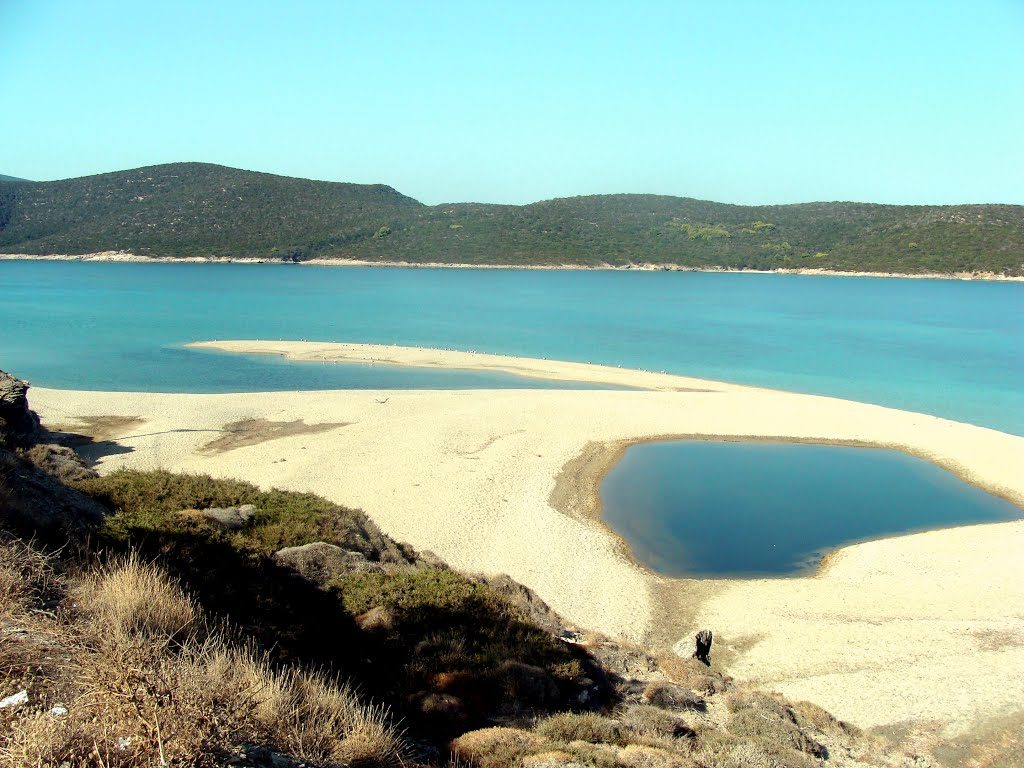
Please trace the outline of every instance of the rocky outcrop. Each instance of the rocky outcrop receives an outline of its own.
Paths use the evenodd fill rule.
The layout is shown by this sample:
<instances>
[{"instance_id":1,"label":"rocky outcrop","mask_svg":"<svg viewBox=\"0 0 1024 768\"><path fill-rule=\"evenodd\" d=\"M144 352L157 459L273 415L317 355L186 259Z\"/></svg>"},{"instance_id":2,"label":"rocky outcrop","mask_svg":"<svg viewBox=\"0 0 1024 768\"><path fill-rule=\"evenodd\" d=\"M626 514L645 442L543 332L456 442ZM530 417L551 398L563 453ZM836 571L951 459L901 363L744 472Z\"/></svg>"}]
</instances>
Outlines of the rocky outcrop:
<instances>
[{"instance_id":1,"label":"rocky outcrop","mask_svg":"<svg viewBox=\"0 0 1024 768\"><path fill-rule=\"evenodd\" d=\"M33 446L23 453L25 458L40 469L64 483L74 483L99 476L97 472L86 465L83 459L71 448L61 445L40 443Z\"/></svg>"},{"instance_id":2,"label":"rocky outcrop","mask_svg":"<svg viewBox=\"0 0 1024 768\"><path fill-rule=\"evenodd\" d=\"M30 384L0 370L0 442L10 447L25 447L36 441L40 432L40 424L38 416L29 408L27 394Z\"/></svg>"},{"instance_id":3,"label":"rocky outcrop","mask_svg":"<svg viewBox=\"0 0 1024 768\"><path fill-rule=\"evenodd\" d=\"M385 570L384 564L370 560L362 553L343 549L342 547L321 541L298 546L284 548L274 553L274 559L278 564L291 568L304 578L322 588L326 587L332 580L353 572L381 572Z\"/></svg>"},{"instance_id":4,"label":"rocky outcrop","mask_svg":"<svg viewBox=\"0 0 1024 768\"><path fill-rule=\"evenodd\" d=\"M106 509L83 493L65 485L57 479L11 451L0 447L0 525L8 529L60 540L76 539L82 536L107 513Z\"/></svg>"},{"instance_id":5,"label":"rocky outcrop","mask_svg":"<svg viewBox=\"0 0 1024 768\"><path fill-rule=\"evenodd\" d=\"M28 383L0 370L0 524L7 529L59 540L79 538L106 514L105 508L87 496L62 482L69 475L79 479L94 475L69 448L36 444L46 433L41 429L38 416L30 409L27 397Z\"/></svg>"},{"instance_id":6,"label":"rocky outcrop","mask_svg":"<svg viewBox=\"0 0 1024 768\"><path fill-rule=\"evenodd\" d=\"M532 590L504 574L493 576L475 576L471 577L490 588L522 611L533 623L554 635L564 639L575 638L579 634L574 628L552 609Z\"/></svg>"},{"instance_id":7,"label":"rocky outcrop","mask_svg":"<svg viewBox=\"0 0 1024 768\"><path fill-rule=\"evenodd\" d=\"M397 542L384 534L363 512L356 510L344 510L344 514L338 514L337 519L338 529L334 532L337 542L342 549L361 554L369 561L397 565L413 565L420 559L412 546Z\"/></svg>"}]
</instances>

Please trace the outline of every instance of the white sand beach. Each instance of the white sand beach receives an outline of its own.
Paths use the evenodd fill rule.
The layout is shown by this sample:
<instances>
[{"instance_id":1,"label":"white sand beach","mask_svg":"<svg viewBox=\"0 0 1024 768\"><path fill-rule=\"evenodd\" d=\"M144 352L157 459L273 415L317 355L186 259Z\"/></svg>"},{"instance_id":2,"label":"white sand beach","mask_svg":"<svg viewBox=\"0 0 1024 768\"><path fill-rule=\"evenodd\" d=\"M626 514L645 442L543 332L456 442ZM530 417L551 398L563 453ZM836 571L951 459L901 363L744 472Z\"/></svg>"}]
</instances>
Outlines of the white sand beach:
<instances>
[{"instance_id":1,"label":"white sand beach","mask_svg":"<svg viewBox=\"0 0 1024 768\"><path fill-rule=\"evenodd\" d=\"M84 254L36 254L0 253L0 261L60 261L189 264L203 263L270 264L292 267L300 266L327 267L377 267L407 269L442 269L572 271L660 271L747 274L777 274L846 277L865 277L910 279L1024 282L1024 276L1002 274L990 271L927 272L911 273L851 271L811 268L781 268L768 270L744 269L717 266L701 267L684 266L672 263L656 263L644 262L621 265L603 264L505 264L391 261L328 257L319 257L299 262L293 262L267 257L199 256L169 257L151 256L119 251L104 251Z\"/></svg>"},{"instance_id":2,"label":"white sand beach","mask_svg":"<svg viewBox=\"0 0 1024 768\"><path fill-rule=\"evenodd\" d=\"M821 705L861 727L933 720L951 733L991 716L1018 711L1024 696L1024 520L903 536L843 548L814 576L767 580L671 580L658 577L631 562L624 544L595 518L595 484L618 450L628 442L677 436L741 437L840 442L891 447L931 460L987 490L1024 505L1024 438L939 418L853 402L603 366L391 346L231 340L200 345L230 352L280 354L294 359L487 369L539 377L625 385L637 390L337 391L206 395L84 392L32 388L30 401L48 426L88 431L100 418L124 426L103 436L117 443L95 448L101 473L125 467L201 472L321 495L364 510L391 536L436 553L459 569L511 574L581 627L667 647L705 626L716 632L715 654L731 674ZM209 447L230 425L245 438Z\"/></svg>"}]
</instances>

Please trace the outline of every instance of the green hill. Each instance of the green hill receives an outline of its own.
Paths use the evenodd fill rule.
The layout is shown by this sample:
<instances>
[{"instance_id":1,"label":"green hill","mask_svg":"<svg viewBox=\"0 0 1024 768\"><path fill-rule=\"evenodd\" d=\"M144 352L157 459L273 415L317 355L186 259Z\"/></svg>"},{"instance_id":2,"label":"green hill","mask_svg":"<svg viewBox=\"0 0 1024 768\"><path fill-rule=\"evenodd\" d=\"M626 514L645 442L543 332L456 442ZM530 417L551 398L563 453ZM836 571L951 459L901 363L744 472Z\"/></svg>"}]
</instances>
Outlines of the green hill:
<instances>
[{"instance_id":1,"label":"green hill","mask_svg":"<svg viewBox=\"0 0 1024 768\"><path fill-rule=\"evenodd\" d=\"M557 199L521 206L466 203L426 206L384 185L360 185L297 179L197 163L179 163L54 182L23 184L0 181L0 253L75 254L115 250L160 257L223 256L299 260L322 257L393 261L520 265L554 264L617 265L645 263L757 269L800 268L904 272L990 272L1024 275L1024 205L895 206L839 202L768 206L737 206L677 197L646 195L604 195Z\"/></svg>"},{"instance_id":2,"label":"green hill","mask_svg":"<svg viewBox=\"0 0 1024 768\"><path fill-rule=\"evenodd\" d=\"M3 174L0 174L0 182L24 182L28 180L17 177L7 175Z\"/></svg>"}]
</instances>

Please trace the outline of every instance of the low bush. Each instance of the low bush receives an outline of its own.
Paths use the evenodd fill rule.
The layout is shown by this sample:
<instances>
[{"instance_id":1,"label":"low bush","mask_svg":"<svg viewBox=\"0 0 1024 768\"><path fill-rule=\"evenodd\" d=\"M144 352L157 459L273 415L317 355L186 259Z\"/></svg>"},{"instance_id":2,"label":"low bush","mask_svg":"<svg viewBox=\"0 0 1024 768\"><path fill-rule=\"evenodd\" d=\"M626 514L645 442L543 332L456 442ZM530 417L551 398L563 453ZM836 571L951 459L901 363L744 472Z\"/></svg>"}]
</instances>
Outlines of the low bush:
<instances>
[{"instance_id":1,"label":"low bush","mask_svg":"<svg viewBox=\"0 0 1024 768\"><path fill-rule=\"evenodd\" d=\"M249 525L226 536L237 547L268 554L283 548L322 540L364 554L368 559L402 563L409 559L411 551L384 536L364 513L336 505L317 495L276 490L263 491L249 483L195 474L181 474L159 471L120 470L106 476L85 480L75 485L117 513L106 524L108 535L127 540L146 531L169 531L192 530L199 526L209 530L211 526L179 513L183 511L253 504L257 511Z\"/></svg>"},{"instance_id":2,"label":"low bush","mask_svg":"<svg viewBox=\"0 0 1024 768\"><path fill-rule=\"evenodd\" d=\"M538 734L552 741L567 743L582 741L597 744L614 744L623 746L629 743L629 732L618 721L593 713L562 713L550 717L538 723L536 730Z\"/></svg>"}]
</instances>

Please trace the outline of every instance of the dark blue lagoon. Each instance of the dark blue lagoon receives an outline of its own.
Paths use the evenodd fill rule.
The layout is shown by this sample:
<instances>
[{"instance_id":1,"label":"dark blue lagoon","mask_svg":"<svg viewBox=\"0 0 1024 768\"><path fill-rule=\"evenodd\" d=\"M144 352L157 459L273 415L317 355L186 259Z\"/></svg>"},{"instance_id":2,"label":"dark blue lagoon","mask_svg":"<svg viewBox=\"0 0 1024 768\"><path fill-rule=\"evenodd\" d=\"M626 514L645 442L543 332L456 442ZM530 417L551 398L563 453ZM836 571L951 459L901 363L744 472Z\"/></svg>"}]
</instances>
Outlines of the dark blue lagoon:
<instances>
[{"instance_id":1,"label":"dark blue lagoon","mask_svg":"<svg viewBox=\"0 0 1024 768\"><path fill-rule=\"evenodd\" d=\"M1020 518L1020 508L968 484L931 463L895 451L845 446L721 441L674 441L645 443L629 447L619 463L605 476L601 489L604 521L629 543L637 560L658 573L678 577L777 576L804 572L816 566L827 551L852 542L923 530Z\"/></svg>"}]
</instances>

